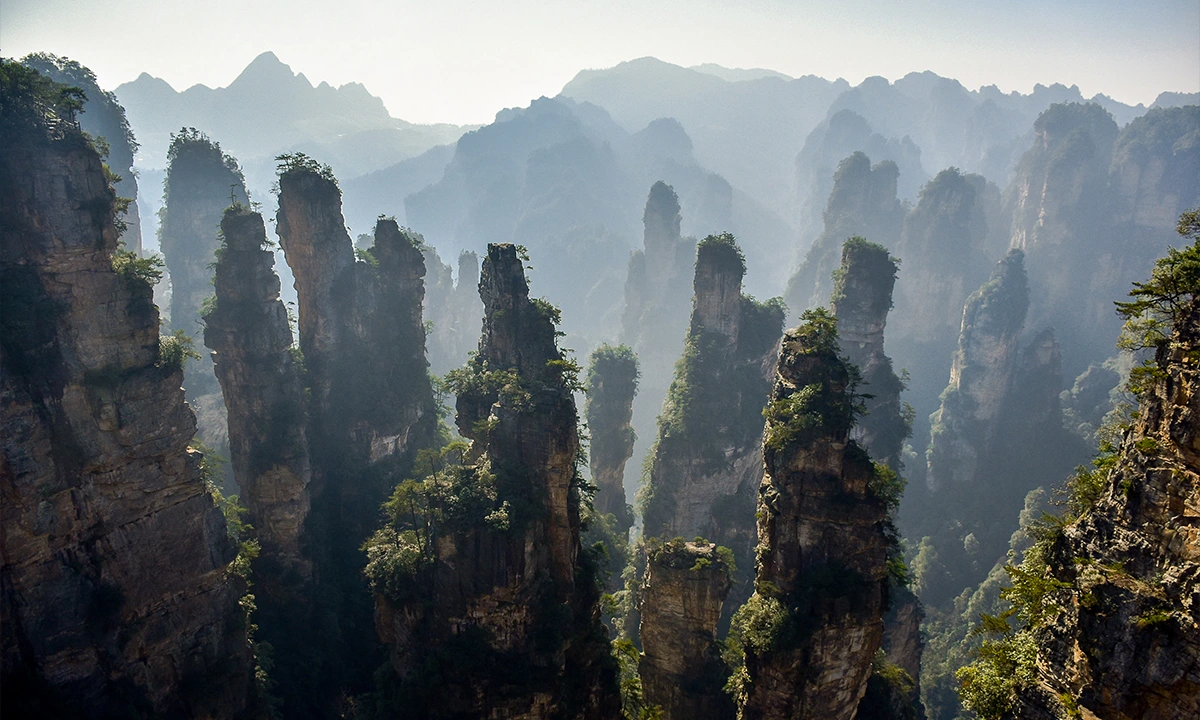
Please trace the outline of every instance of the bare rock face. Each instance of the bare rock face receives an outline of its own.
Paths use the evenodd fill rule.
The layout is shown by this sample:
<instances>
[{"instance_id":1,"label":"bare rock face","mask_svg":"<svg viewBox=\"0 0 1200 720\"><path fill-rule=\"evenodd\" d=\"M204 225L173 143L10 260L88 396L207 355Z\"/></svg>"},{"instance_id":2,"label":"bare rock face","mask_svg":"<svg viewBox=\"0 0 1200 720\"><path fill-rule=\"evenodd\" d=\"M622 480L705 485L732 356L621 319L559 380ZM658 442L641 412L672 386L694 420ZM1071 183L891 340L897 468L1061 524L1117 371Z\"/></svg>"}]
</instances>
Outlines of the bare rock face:
<instances>
[{"instance_id":1,"label":"bare rock face","mask_svg":"<svg viewBox=\"0 0 1200 720\"><path fill-rule=\"evenodd\" d=\"M216 306L205 316L205 344L210 348L227 407L232 469L265 557L303 578L311 578L311 560L301 551L301 538L310 506L308 487L311 479L302 378L292 352L292 335L285 308L279 296L280 282L273 269L274 253L268 248L262 216L240 205L227 210L220 226L225 241L215 271ZM261 578L257 584L269 594L278 589L264 588Z\"/></svg>"},{"instance_id":2,"label":"bare rock face","mask_svg":"<svg viewBox=\"0 0 1200 720\"><path fill-rule=\"evenodd\" d=\"M639 373L637 357L628 346L616 346L602 345L592 353L587 376L586 419L591 438L589 457L593 483L598 488L592 504L597 513L614 515L617 534L625 538L633 524L632 509L626 499L624 485L625 466L633 451L635 436L631 423L633 401L637 391Z\"/></svg>"},{"instance_id":3,"label":"bare rock face","mask_svg":"<svg viewBox=\"0 0 1200 720\"><path fill-rule=\"evenodd\" d=\"M758 562L754 596L734 616L734 631L742 638L745 665L733 679L739 693L740 717L750 719L801 718L854 719L883 639L888 580L885 568L889 542L885 532L887 501L876 494L877 473L868 455L850 438L853 421L851 375L838 354L836 320L822 310L806 313L804 324L784 335L764 443L765 474L758 496Z\"/></svg>"},{"instance_id":4,"label":"bare rock face","mask_svg":"<svg viewBox=\"0 0 1200 720\"><path fill-rule=\"evenodd\" d=\"M1028 305L1028 286L1024 269L1024 254L1015 249L998 264L990 279L969 298L965 307L958 349L954 357L949 386L943 395L941 407L931 420L933 431L928 457L928 483L933 488L970 482L974 479L980 458L990 452L998 427L1002 407L1011 386L1018 355L1018 341Z\"/></svg>"},{"instance_id":5,"label":"bare rock face","mask_svg":"<svg viewBox=\"0 0 1200 720\"><path fill-rule=\"evenodd\" d=\"M1140 413L1122 442L1098 502L1070 526L1050 548L1048 572L1065 587L1049 596L1057 612L1032 633L1037 648L1036 683L1018 690L1014 717L1037 719L1077 717L1160 720L1200 716L1200 568L1200 380L1195 360L1200 344L1200 312L1194 301L1176 319L1173 337L1159 348L1155 362L1160 376L1141 400Z\"/></svg>"},{"instance_id":6,"label":"bare rock face","mask_svg":"<svg viewBox=\"0 0 1200 720\"><path fill-rule=\"evenodd\" d=\"M870 159L863 152L856 152L840 162L834 176L833 188L823 213L824 230L809 250L801 266L789 280L784 300L794 313L821 305L831 293L831 274L839 267L841 245L851 236L863 236L888 248L894 248L904 220L904 209L897 198L897 182L899 170L895 162L886 159L872 166Z\"/></svg>"},{"instance_id":7,"label":"bare rock face","mask_svg":"<svg viewBox=\"0 0 1200 720\"><path fill-rule=\"evenodd\" d=\"M424 314L433 324L427 340L429 361L433 373L442 375L466 362L470 351L474 350L483 313L477 290L479 278L479 258L474 251L462 251L458 258L457 284L450 264L442 262L434 248L428 246L424 249L427 269Z\"/></svg>"},{"instance_id":8,"label":"bare rock face","mask_svg":"<svg viewBox=\"0 0 1200 720\"><path fill-rule=\"evenodd\" d=\"M899 471L902 446L911 429L904 417L900 399L902 384L893 369L891 360L884 352L884 332L892 302L892 294L899 263L881 246L856 236L844 243L841 264L831 299L831 310L838 319L839 341L846 358L859 370L864 391L872 396L865 401L866 413L855 428L855 439L876 459Z\"/></svg>"},{"instance_id":9,"label":"bare rock face","mask_svg":"<svg viewBox=\"0 0 1200 720\"><path fill-rule=\"evenodd\" d=\"M0 530L3 636L0 653L5 715L39 717L237 717L246 708L253 684L241 584L228 572L235 553L226 535L225 522L201 479L197 455L186 450L195 430L195 418L183 400L181 362L170 341L160 346L158 314L144 270L124 256L115 262L114 192L105 179L100 159L65 113L23 121L20 108L3 119L4 148L0 155L0 293L2 325L0 424L5 439L0 464Z\"/></svg>"},{"instance_id":10,"label":"bare rock face","mask_svg":"<svg viewBox=\"0 0 1200 720\"><path fill-rule=\"evenodd\" d=\"M369 545L368 574L376 590L376 622L381 639L391 646L391 662L399 686L395 708L430 717L530 718L612 718L620 712L614 665L599 614L599 592L590 569L594 561L580 547L577 414L565 374L570 371L555 343L556 310L531 298L515 245L490 245L478 288L486 311L478 353L456 378L458 428L471 442L470 448L422 482L403 485L398 498L416 498L415 514L397 513ZM425 518L443 518L427 525Z\"/></svg>"},{"instance_id":11,"label":"bare rock face","mask_svg":"<svg viewBox=\"0 0 1200 720\"><path fill-rule=\"evenodd\" d=\"M341 213L341 193L334 179L310 168L298 168L280 174L279 209L277 215L277 229L286 260L295 278L298 303L299 342L310 377L315 414L320 424L330 412L330 392L337 350L344 332L347 298L352 293L354 250Z\"/></svg>"},{"instance_id":12,"label":"bare rock face","mask_svg":"<svg viewBox=\"0 0 1200 720\"><path fill-rule=\"evenodd\" d=\"M731 582L730 556L723 558L715 543L687 542L677 539L647 548L648 562L640 594L640 635L643 651L639 670L646 704L661 707L666 720L733 718L736 713L732 698L722 690L729 672L720 656L720 646L717 641L717 627Z\"/></svg>"},{"instance_id":13,"label":"bare rock face","mask_svg":"<svg viewBox=\"0 0 1200 720\"><path fill-rule=\"evenodd\" d=\"M761 454L762 410L767 400L783 322L783 311L778 300L759 303L740 293L745 268L738 245L730 234L705 238L698 246L693 313L684 351L658 421L658 435L647 480L640 493L646 537L704 536L733 549L739 566L748 569L753 561L754 527L754 495L764 472Z\"/></svg>"}]
</instances>

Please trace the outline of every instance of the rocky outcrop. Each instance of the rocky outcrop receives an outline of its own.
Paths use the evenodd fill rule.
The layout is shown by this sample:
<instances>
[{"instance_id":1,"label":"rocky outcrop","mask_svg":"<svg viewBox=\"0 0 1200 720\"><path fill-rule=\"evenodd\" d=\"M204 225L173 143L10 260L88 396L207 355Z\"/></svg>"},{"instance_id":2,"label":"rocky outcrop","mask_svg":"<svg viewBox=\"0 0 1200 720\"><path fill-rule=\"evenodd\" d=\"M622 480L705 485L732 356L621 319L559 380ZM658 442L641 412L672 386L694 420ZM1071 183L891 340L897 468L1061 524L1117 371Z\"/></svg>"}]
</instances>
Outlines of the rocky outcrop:
<instances>
[{"instance_id":1,"label":"rocky outcrop","mask_svg":"<svg viewBox=\"0 0 1200 720\"><path fill-rule=\"evenodd\" d=\"M1024 253L1015 249L996 266L990 279L969 297L964 309L958 349L955 353L948 386L942 397L941 407L931 419L933 430L928 455L928 484L934 489L971 482L975 477L981 457L988 455L993 447L1003 404L1011 386L1018 356L1018 342L1028 306L1028 286L1024 266Z\"/></svg>"},{"instance_id":2,"label":"rocky outcrop","mask_svg":"<svg viewBox=\"0 0 1200 720\"><path fill-rule=\"evenodd\" d=\"M836 320L822 310L806 312L803 325L784 334L776 382L768 408L764 455L766 470L758 496L758 560L754 594L734 617L733 631L744 646L744 667L732 678L739 695L740 717L750 719L799 718L854 719L884 635L883 618L889 581L886 566L890 543L885 530L888 508L880 473L850 435L854 424L854 391L851 372L839 355Z\"/></svg>"},{"instance_id":3,"label":"rocky outcrop","mask_svg":"<svg viewBox=\"0 0 1200 720\"><path fill-rule=\"evenodd\" d=\"M647 549L648 562L640 594L640 637L643 649L639 669L646 705L661 707L665 720L734 718L736 712L732 699L723 690L729 671L720 656L717 629L724 601L730 588L732 555L714 543L675 540L661 544L653 543Z\"/></svg>"},{"instance_id":4,"label":"rocky outcrop","mask_svg":"<svg viewBox=\"0 0 1200 720\"><path fill-rule=\"evenodd\" d=\"M840 162L834 175L833 186L823 213L824 230L808 251L802 265L789 280L784 298L787 305L794 313L823 304L830 294L833 272L839 267L841 246L850 236L863 236L888 248L895 247L904 219L904 209L897 198L898 166L887 159L872 166L869 158L861 152L856 152Z\"/></svg>"},{"instance_id":5,"label":"rocky outcrop","mask_svg":"<svg viewBox=\"0 0 1200 720\"><path fill-rule=\"evenodd\" d=\"M161 212L160 243L171 281L171 328L182 330L190 336L198 336L202 331L201 313L205 302L212 294L212 265L220 245L219 228L224 210L234 202L248 203L243 177L236 160L221 150L220 145L193 128L186 128L172 136L164 185L164 206ZM220 393L210 358L202 357L200 361L185 368L185 383L190 399Z\"/></svg>"},{"instance_id":6,"label":"rocky outcrop","mask_svg":"<svg viewBox=\"0 0 1200 720\"><path fill-rule=\"evenodd\" d=\"M198 454L187 450L196 426L181 389L183 347L171 338L160 338L158 312L152 301L153 265L117 252L115 192L105 179L100 158L79 131L55 86L48 86L53 101L5 98L4 146L0 156L0 338L0 425L5 439L0 464L0 605L3 627L0 660L6 717L238 717L252 694L252 663L245 610L238 605L244 587L228 568L235 555L222 516L201 478ZM6 78L23 71L4 61Z\"/></svg>"},{"instance_id":7,"label":"rocky outcrop","mask_svg":"<svg viewBox=\"0 0 1200 720\"><path fill-rule=\"evenodd\" d=\"M1199 379L1195 359L1200 346L1200 305L1193 280L1166 312L1173 330L1158 345L1140 401L1139 411L1114 454L1103 455L1092 475L1074 479L1067 510L1076 518L1028 554L1021 569L1048 586L1044 599L1016 592L1017 616L1026 623L1019 636L1028 638L1037 653L1022 669L1010 716L1034 719L1081 717L1166 719L1196 716L1200 711L1200 615L1195 599L1200 591L1200 444L1196 417L1200 410ZM1192 232L1191 263L1200 255L1200 223Z\"/></svg>"},{"instance_id":8,"label":"rocky outcrop","mask_svg":"<svg viewBox=\"0 0 1200 720\"><path fill-rule=\"evenodd\" d=\"M763 472L761 453L762 410L767 400L783 322L783 311L778 300L759 303L740 292L745 265L735 239L730 234L706 237L698 246L695 274L693 314L684 349L662 410L649 473L640 492L646 537L704 536L733 549L739 565L748 569L753 562L754 528L754 497Z\"/></svg>"},{"instance_id":9,"label":"rocky outcrop","mask_svg":"<svg viewBox=\"0 0 1200 720\"><path fill-rule=\"evenodd\" d=\"M226 403L233 473L262 549L261 557L279 568L279 575L290 572L311 579L311 561L300 547L310 503L308 488L311 478L302 377L293 353L293 339L285 308L279 296L280 282L274 271L274 255L267 241L262 215L238 204L226 210L221 226L223 242L214 277L216 302L205 315L204 343L210 349ZM281 590L259 579L260 592L275 595Z\"/></svg>"},{"instance_id":10,"label":"rocky outcrop","mask_svg":"<svg viewBox=\"0 0 1200 720\"><path fill-rule=\"evenodd\" d=\"M430 717L545 718L555 717L610 718L619 712L615 668L599 613L599 592L592 574L594 560L581 549L577 414L569 385L571 369L555 342L556 310L531 298L516 246L490 244L478 288L486 310L479 350L467 367L450 378L457 395L457 425L471 447L446 450L452 455L429 477L400 486L390 522L368 545L368 574L377 592L376 621L381 638L391 646L391 663L398 687L389 713L404 711Z\"/></svg>"},{"instance_id":11,"label":"rocky outcrop","mask_svg":"<svg viewBox=\"0 0 1200 720\"><path fill-rule=\"evenodd\" d=\"M639 373L637 357L628 346L603 345L592 352L587 372L587 397L585 415L590 435L590 465L593 484L598 488L592 503L597 513L614 515L617 535L626 536L633 524L632 508L626 500L624 485L625 466L633 451L635 435L631 422L633 401L637 391Z\"/></svg>"},{"instance_id":12,"label":"rocky outcrop","mask_svg":"<svg viewBox=\"0 0 1200 720\"><path fill-rule=\"evenodd\" d=\"M854 439L876 459L899 471L903 444L911 430L910 421L905 418L899 395L904 386L893 369L891 360L884 352L884 334L899 263L881 246L854 236L843 245L841 266L836 274L830 308L838 320L840 345L846 359L860 372L861 386L869 397L864 400L865 414L854 429Z\"/></svg>"},{"instance_id":13,"label":"rocky outcrop","mask_svg":"<svg viewBox=\"0 0 1200 720\"><path fill-rule=\"evenodd\" d=\"M138 179L133 168L135 155L139 146L133 134L123 108L113 92L101 90L93 71L73 60L47 53L32 53L21 60L22 64L57 82L82 89L86 97L82 114L78 119L81 130L108 145L108 155L101 158L116 176L111 181L118 198L118 211L116 225L119 231L119 239L129 251L142 255L141 223L138 206Z\"/></svg>"}]
</instances>

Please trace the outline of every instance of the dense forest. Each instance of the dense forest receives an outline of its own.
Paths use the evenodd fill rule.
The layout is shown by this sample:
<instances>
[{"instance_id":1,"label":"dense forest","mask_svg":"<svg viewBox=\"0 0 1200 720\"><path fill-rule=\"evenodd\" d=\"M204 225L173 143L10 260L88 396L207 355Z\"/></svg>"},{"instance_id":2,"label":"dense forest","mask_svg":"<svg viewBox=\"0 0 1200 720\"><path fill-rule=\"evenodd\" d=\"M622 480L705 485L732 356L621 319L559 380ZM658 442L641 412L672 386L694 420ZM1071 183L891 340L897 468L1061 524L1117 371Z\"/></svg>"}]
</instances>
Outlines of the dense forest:
<instances>
[{"instance_id":1,"label":"dense forest","mask_svg":"<svg viewBox=\"0 0 1200 720\"><path fill-rule=\"evenodd\" d=\"M226 88L176 90L148 74L108 92L80 61L38 52L0 62L0 610L0 713L5 718L783 720L1048 720L1200 717L1200 94L1163 93L1149 109L1059 85L1006 94L925 72L858 83L641 60L577 74L557 96L502 110L485 126L417 125L394 118L363 85L315 86L266 52Z\"/></svg>"}]
</instances>

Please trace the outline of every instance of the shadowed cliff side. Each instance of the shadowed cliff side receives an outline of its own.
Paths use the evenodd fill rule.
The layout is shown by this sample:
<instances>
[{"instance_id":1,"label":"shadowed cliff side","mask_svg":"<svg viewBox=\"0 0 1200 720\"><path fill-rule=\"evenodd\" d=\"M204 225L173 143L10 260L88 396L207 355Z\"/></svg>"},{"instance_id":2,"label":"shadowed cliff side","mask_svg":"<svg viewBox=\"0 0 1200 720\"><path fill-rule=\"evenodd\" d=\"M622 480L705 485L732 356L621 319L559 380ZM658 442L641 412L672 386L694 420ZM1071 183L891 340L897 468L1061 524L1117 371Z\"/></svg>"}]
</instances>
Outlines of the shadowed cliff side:
<instances>
[{"instance_id":1,"label":"shadowed cliff side","mask_svg":"<svg viewBox=\"0 0 1200 720\"><path fill-rule=\"evenodd\" d=\"M578 367L555 346L557 310L543 300L531 300L516 246L490 244L478 287L486 310L478 352L467 366L449 377L457 398L457 426L471 444L453 443L424 457L425 478L402 482L384 507L390 522L368 542L368 574L376 593L376 622L380 636L391 648L391 673L377 695L377 714L386 718L411 712L424 717L612 718L619 712L615 665L599 615L596 559L580 546L581 459L573 390L578 388Z\"/></svg>"},{"instance_id":2,"label":"shadowed cliff side","mask_svg":"<svg viewBox=\"0 0 1200 720\"><path fill-rule=\"evenodd\" d=\"M303 378L285 308L279 296L280 282L273 269L274 258L261 215L239 204L227 209L221 224L223 242L215 269L215 301L205 313L205 343L210 349L226 403L233 474L261 551L252 564L257 608L258 639L273 648L274 665L269 673L286 717L301 717L307 695L329 679L318 675L321 664L310 662L315 636L312 632L315 580L307 527L310 504L309 487L312 475L309 451Z\"/></svg>"},{"instance_id":3,"label":"shadowed cliff side","mask_svg":"<svg viewBox=\"0 0 1200 720\"><path fill-rule=\"evenodd\" d=\"M889 581L889 558L896 541L887 516L899 496L899 480L885 465L875 464L850 436L861 406L855 391L856 373L839 355L836 320L822 309L805 312L802 325L785 333L780 353L777 378L768 408L764 445L765 474L758 495L758 560L754 594L734 616L731 638L741 648L744 665L736 670L730 684L739 702L740 717L750 719L801 718L848 720L854 718L884 636L883 618Z\"/></svg>"},{"instance_id":4,"label":"shadowed cliff side","mask_svg":"<svg viewBox=\"0 0 1200 720\"><path fill-rule=\"evenodd\" d=\"M381 218L375 227L374 244L357 261L341 215L340 190L330 169L301 154L280 157L278 230L286 258L295 275L299 306L299 340L310 394L308 436L312 464L311 511L308 523L313 559L318 574L314 646L323 649L309 656L310 671L327 675L312 691L317 698L305 712L323 713L322 706L368 690L384 653L372 623L373 605L362 574L365 560L360 547L378 525L378 509L398 479L409 472L417 454L437 441L437 412L426 364L422 315L424 260L418 238L398 228L394 220Z\"/></svg>"},{"instance_id":5,"label":"shadowed cliff side","mask_svg":"<svg viewBox=\"0 0 1200 720\"><path fill-rule=\"evenodd\" d=\"M236 553L226 534L226 524L202 480L199 455L187 449L196 427L180 386L188 345L175 336L161 337L151 289L161 266L117 249L115 192L105 178L100 158L73 122L80 98L18 65L0 60L0 132L5 139L0 157L0 351L0 427L5 438L0 466L0 536L3 633L0 654L5 716L83 718L144 716L194 718L242 716L254 692L246 610L238 605L244 586L230 569Z\"/></svg>"}]
</instances>

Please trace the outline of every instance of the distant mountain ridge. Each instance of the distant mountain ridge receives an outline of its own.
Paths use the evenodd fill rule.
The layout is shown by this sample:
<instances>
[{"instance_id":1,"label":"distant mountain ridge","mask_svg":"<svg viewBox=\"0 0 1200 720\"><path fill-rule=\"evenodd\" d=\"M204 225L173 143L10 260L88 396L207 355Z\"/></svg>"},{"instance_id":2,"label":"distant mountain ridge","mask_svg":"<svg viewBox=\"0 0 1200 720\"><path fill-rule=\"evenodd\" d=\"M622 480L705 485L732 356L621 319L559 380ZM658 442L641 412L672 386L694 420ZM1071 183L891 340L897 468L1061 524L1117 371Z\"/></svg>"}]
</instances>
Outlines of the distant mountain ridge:
<instances>
[{"instance_id":1,"label":"distant mountain ridge","mask_svg":"<svg viewBox=\"0 0 1200 720\"><path fill-rule=\"evenodd\" d=\"M242 162L250 186L264 190L274 178L273 157L278 153L300 150L331 164L341 177L349 178L377 170L418 155L435 146L453 142L468 128L448 124L418 125L392 117L382 101L359 83L347 83L336 88L324 82L314 86L304 75L295 73L272 52L264 52L253 60L227 87L211 88L200 84L178 92L168 82L145 73L115 89L142 146L138 158L140 166L162 167L170 134L185 126L201 129Z\"/></svg>"}]
</instances>

